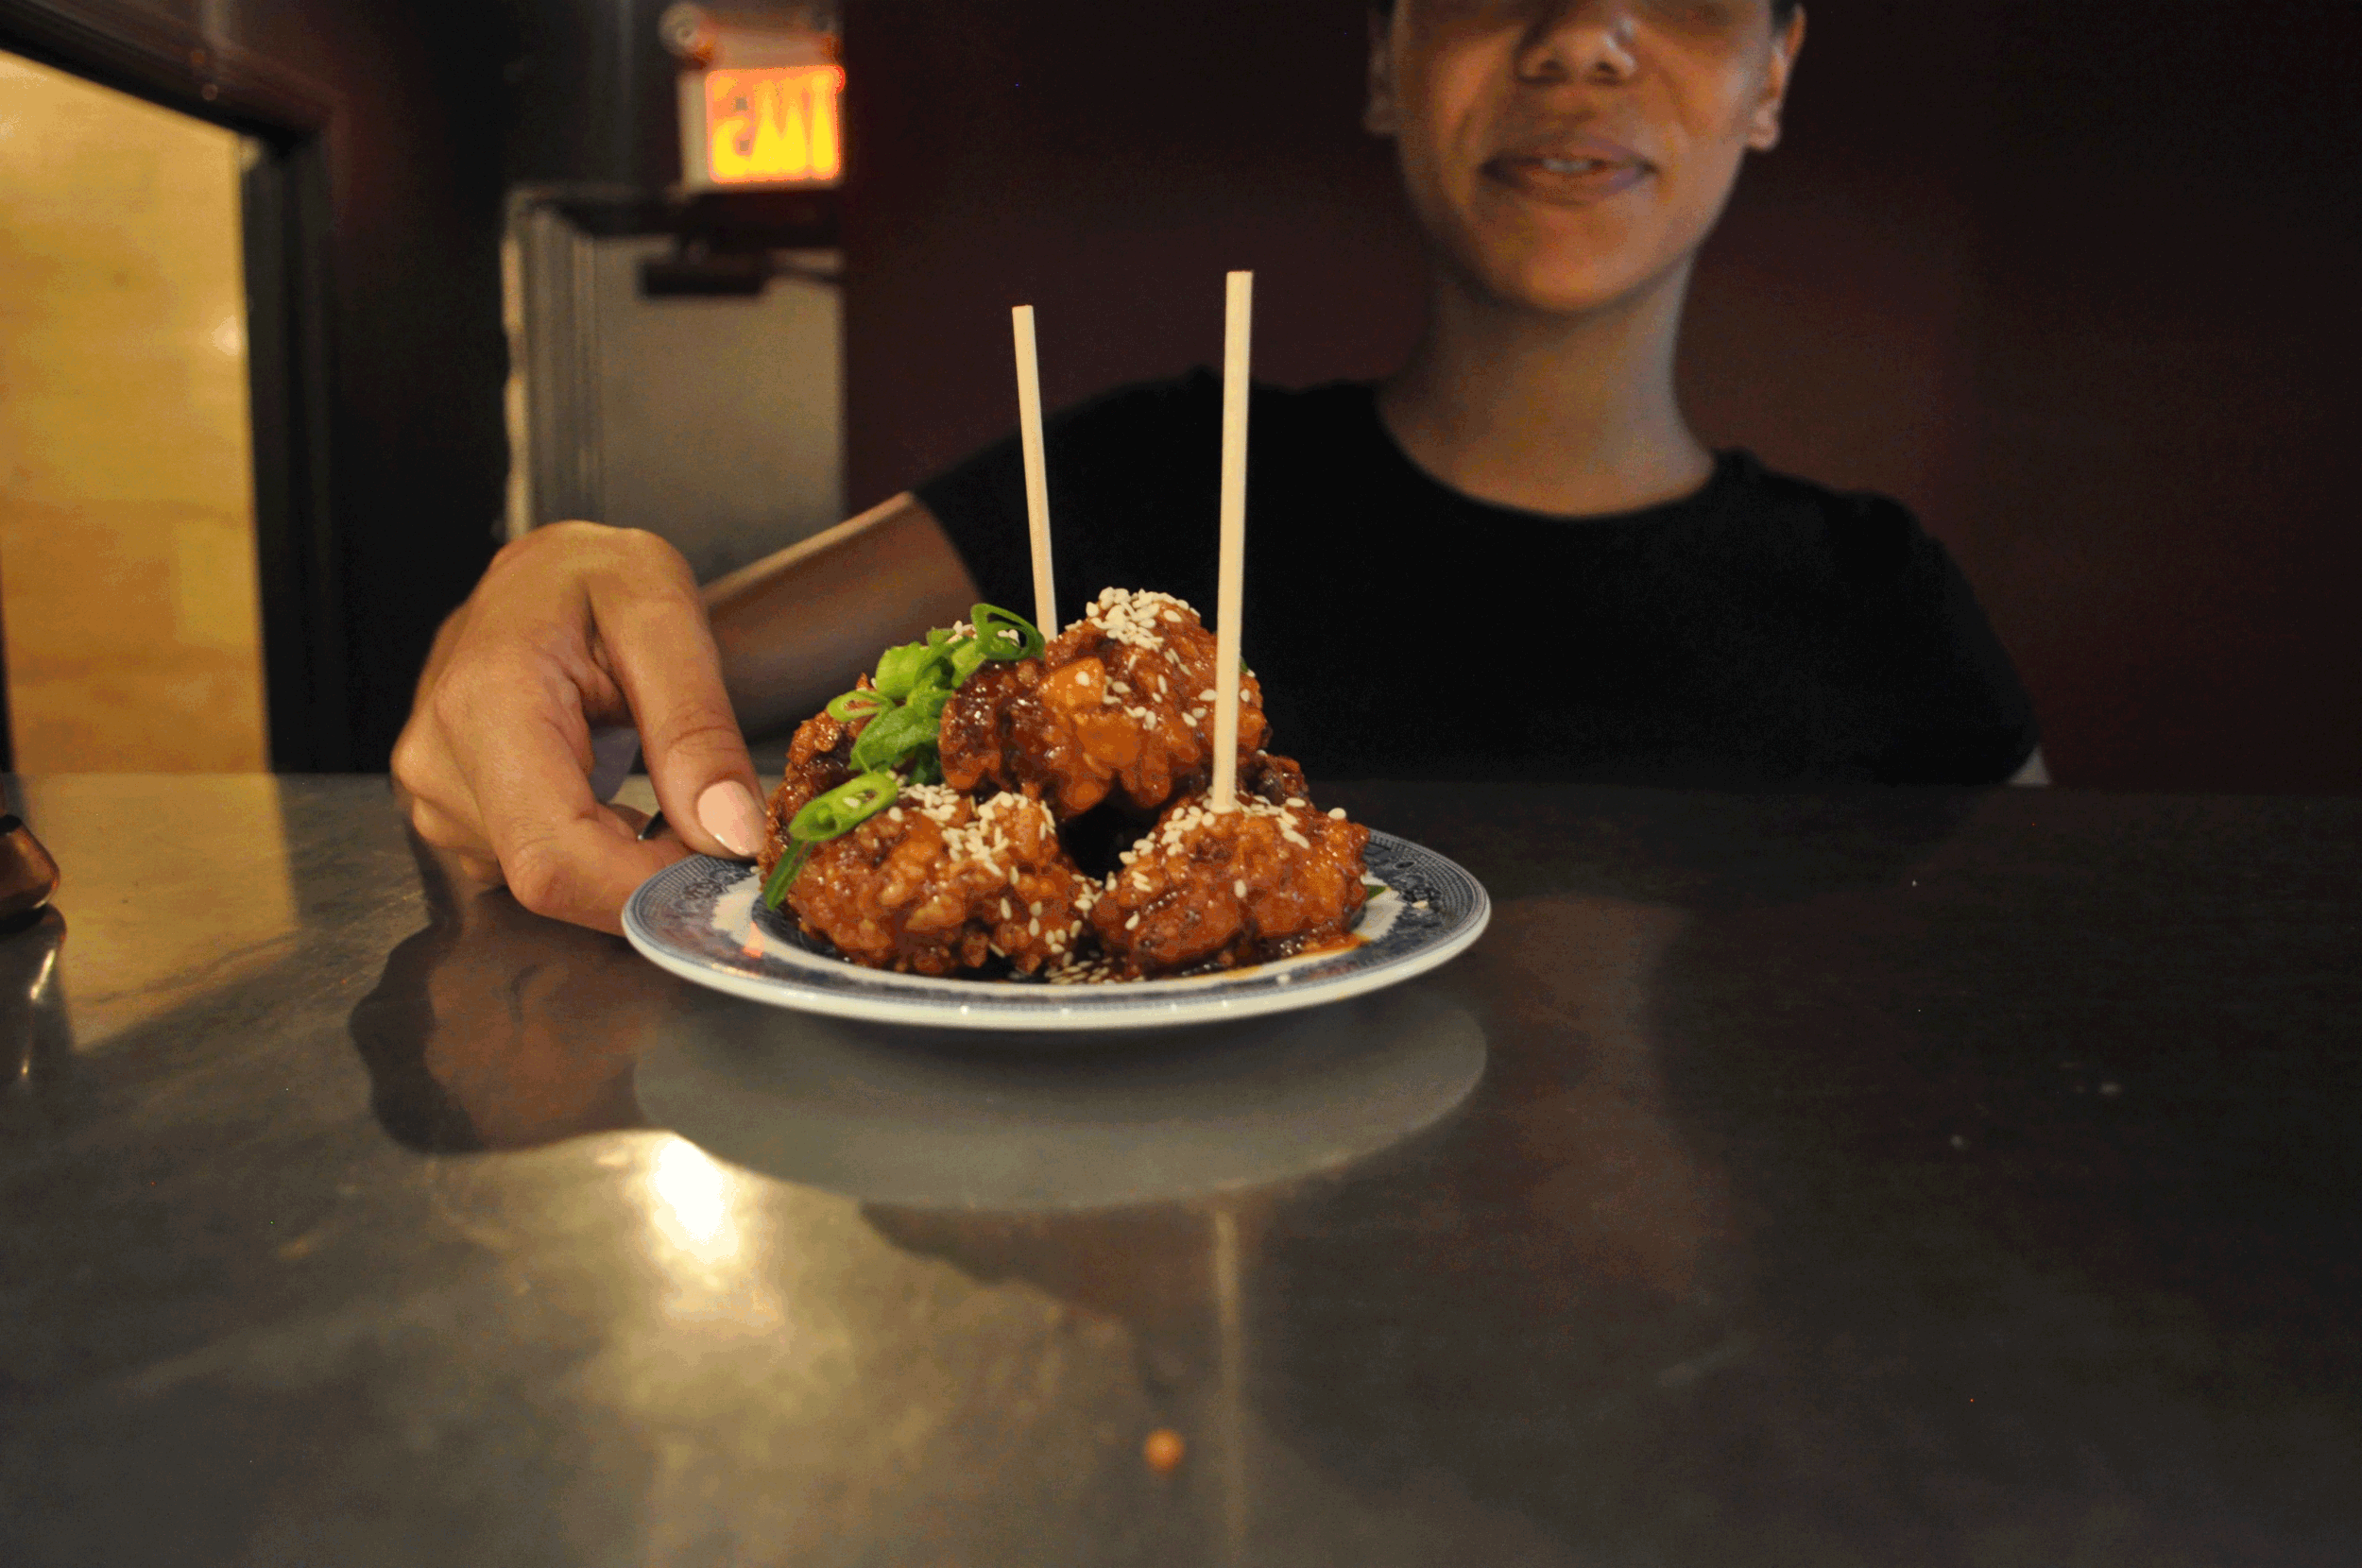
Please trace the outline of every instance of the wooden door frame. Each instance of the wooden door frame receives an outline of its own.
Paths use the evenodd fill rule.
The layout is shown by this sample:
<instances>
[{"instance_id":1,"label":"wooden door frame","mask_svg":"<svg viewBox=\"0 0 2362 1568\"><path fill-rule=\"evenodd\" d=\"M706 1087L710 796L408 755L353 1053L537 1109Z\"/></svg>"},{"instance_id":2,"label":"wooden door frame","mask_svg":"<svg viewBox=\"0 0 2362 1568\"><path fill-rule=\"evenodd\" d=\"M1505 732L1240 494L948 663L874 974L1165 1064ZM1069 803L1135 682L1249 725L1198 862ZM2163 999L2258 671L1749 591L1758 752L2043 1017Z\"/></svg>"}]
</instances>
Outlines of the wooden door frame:
<instances>
[{"instance_id":1,"label":"wooden door frame","mask_svg":"<svg viewBox=\"0 0 2362 1568\"><path fill-rule=\"evenodd\" d=\"M278 771L345 771L355 765L355 741L347 690L349 648L344 556L331 499L330 171L346 108L335 92L251 51L207 36L183 21L115 0L0 0L0 48L252 137L264 151L241 179L258 583L271 766ZM0 726L0 768L8 764L8 732ZM5 721L5 680L0 678L0 723Z\"/></svg>"}]
</instances>

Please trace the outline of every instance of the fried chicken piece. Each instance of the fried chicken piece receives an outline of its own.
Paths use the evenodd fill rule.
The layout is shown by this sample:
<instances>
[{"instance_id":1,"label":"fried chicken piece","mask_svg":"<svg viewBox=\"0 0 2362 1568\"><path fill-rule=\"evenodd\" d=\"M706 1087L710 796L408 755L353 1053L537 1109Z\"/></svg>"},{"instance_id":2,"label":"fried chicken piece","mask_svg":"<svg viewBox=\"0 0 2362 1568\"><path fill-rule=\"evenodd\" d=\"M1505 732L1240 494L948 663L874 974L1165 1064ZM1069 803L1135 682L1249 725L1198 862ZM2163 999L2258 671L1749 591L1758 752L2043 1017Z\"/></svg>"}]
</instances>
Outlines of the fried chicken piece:
<instances>
[{"instance_id":1,"label":"fried chicken piece","mask_svg":"<svg viewBox=\"0 0 2362 1568\"><path fill-rule=\"evenodd\" d=\"M1126 856L1088 914L1092 928L1118 973L1142 979L1200 966L1231 967L1345 944L1365 900L1363 852L1369 830L1336 812L1321 813L1299 793L1268 796L1241 788L1236 810L1215 812L1201 794L1177 800ZM1241 766L1241 776L1275 790L1301 789L1302 774L1285 758L1260 758Z\"/></svg>"},{"instance_id":2,"label":"fried chicken piece","mask_svg":"<svg viewBox=\"0 0 2362 1568\"><path fill-rule=\"evenodd\" d=\"M782 779L766 803L768 833L758 858L759 870L766 879L789 847L788 826L796 813L813 799L849 781L856 775L849 759L851 748L867 719L841 723L824 711L803 722L793 737Z\"/></svg>"},{"instance_id":3,"label":"fried chicken piece","mask_svg":"<svg viewBox=\"0 0 2362 1568\"><path fill-rule=\"evenodd\" d=\"M955 790L971 791L987 782L1006 791L1034 787L1062 822L1089 811L1119 788L1135 810L1155 811L1174 795L1207 788L1212 751L1216 640L1187 604L1166 594L1108 588L1076 622L1050 642L1042 658L990 666L969 678L944 711L939 742L945 778ZM1239 745L1242 756L1261 746L1269 734L1258 684L1250 673L1241 678Z\"/></svg>"},{"instance_id":4,"label":"fried chicken piece","mask_svg":"<svg viewBox=\"0 0 2362 1568\"><path fill-rule=\"evenodd\" d=\"M1003 957L1027 974L1070 955L1100 888L1079 873L1060 844L1050 810L1027 793L1004 793L979 804L942 786L907 785L894 806L866 819L841 837L819 844L788 892L787 902L807 933L831 942L846 957L865 965L938 976L982 967L993 957Z\"/></svg>"}]
</instances>

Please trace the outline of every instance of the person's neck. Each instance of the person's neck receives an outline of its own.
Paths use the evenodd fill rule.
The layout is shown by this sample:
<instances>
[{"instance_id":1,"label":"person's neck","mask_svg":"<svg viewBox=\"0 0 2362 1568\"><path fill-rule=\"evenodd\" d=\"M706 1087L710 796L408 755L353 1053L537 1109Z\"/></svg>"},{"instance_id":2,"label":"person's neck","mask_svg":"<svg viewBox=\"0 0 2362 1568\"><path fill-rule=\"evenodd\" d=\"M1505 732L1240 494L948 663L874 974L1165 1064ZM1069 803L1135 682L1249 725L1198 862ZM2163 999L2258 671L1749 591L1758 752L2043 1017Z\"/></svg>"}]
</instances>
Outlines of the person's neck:
<instances>
[{"instance_id":1,"label":"person's neck","mask_svg":"<svg viewBox=\"0 0 2362 1568\"><path fill-rule=\"evenodd\" d=\"M1497 504L1560 516L1604 515L1634 510L1695 493L1711 476L1714 459L1682 417L1673 384L1673 360L1687 277L1687 267L1601 311L1567 318L1504 304L1438 268L1427 332L1408 363L1377 389L1379 418L1405 452L1424 470L1463 495Z\"/></svg>"}]
</instances>

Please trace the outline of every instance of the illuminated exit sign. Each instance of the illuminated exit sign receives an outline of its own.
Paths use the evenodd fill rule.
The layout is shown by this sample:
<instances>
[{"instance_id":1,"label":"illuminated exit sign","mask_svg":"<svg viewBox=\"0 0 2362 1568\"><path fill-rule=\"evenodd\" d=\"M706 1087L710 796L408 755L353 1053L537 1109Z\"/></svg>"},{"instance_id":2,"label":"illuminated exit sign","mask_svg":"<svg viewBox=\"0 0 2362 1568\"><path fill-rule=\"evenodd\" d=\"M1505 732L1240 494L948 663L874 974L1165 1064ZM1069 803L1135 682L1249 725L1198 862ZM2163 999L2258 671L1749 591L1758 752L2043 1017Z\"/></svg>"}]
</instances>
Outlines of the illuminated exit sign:
<instances>
[{"instance_id":1,"label":"illuminated exit sign","mask_svg":"<svg viewBox=\"0 0 2362 1568\"><path fill-rule=\"evenodd\" d=\"M689 186L707 189L832 186L841 179L843 161L840 103L845 73L830 63L714 69L685 74L681 79L684 170Z\"/></svg>"}]
</instances>

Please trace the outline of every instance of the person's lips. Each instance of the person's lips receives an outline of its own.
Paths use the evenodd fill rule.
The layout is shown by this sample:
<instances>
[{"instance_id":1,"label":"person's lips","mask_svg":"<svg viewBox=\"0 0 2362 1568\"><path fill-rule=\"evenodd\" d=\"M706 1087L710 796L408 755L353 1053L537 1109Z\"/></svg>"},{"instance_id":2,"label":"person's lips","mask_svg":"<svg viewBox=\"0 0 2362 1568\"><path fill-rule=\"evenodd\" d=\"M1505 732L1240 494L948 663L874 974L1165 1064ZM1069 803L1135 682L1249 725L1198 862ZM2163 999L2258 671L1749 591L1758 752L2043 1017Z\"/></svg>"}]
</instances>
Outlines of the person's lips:
<instances>
[{"instance_id":1,"label":"person's lips","mask_svg":"<svg viewBox=\"0 0 2362 1568\"><path fill-rule=\"evenodd\" d=\"M1635 150L1603 139L1584 137L1522 146L1497 155L1482 166L1483 176L1537 201L1551 205L1586 206L1604 201L1634 188L1654 173L1653 166Z\"/></svg>"}]
</instances>

